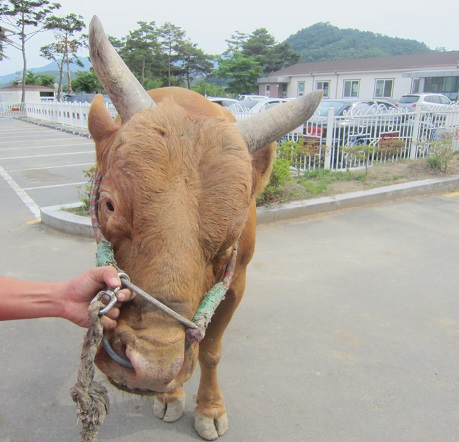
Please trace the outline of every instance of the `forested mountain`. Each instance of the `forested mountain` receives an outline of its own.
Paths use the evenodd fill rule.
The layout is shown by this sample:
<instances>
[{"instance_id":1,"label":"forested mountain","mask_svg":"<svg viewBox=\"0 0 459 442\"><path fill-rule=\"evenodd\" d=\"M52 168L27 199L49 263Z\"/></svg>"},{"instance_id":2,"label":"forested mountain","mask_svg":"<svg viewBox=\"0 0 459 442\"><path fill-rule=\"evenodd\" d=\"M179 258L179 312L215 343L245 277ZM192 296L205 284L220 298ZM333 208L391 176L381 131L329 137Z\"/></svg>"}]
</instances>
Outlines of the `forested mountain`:
<instances>
[{"instance_id":1,"label":"forested mountain","mask_svg":"<svg viewBox=\"0 0 459 442\"><path fill-rule=\"evenodd\" d=\"M432 50L425 44L414 40L390 37L366 31L361 31L354 29L341 29L326 22L321 22L305 28L290 36L286 41L290 44L292 49L300 53L302 62L328 61L341 59L362 58L419 53L428 52Z\"/></svg>"}]
</instances>

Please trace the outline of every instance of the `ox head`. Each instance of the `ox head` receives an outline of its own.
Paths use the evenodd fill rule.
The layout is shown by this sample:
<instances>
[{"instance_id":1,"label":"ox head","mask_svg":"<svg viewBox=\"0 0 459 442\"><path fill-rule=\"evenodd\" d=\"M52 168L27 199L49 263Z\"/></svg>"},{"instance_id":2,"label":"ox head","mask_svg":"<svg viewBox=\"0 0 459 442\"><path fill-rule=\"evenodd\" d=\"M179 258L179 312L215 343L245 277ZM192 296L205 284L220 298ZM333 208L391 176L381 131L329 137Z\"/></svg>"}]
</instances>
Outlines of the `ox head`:
<instances>
[{"instance_id":1,"label":"ox head","mask_svg":"<svg viewBox=\"0 0 459 442\"><path fill-rule=\"evenodd\" d=\"M98 207L98 214L103 234L113 245L118 266L128 274L134 283L188 319L192 318L203 296L220 278L233 246L245 230L238 262L249 259L253 248L253 234L254 199L269 177L275 146L274 141L309 119L320 101L321 93L317 92L237 123L229 113L198 94L179 88L164 88L147 93L122 61L108 41L99 20L94 16L90 26L90 51L93 67L120 115L114 122L105 107L101 96L96 97L91 106L89 117L89 129L96 144L97 168L102 177ZM134 369L121 367L100 348L96 361L100 369L120 388L143 392L150 391L167 392L186 381L193 371L197 356L197 344L186 344L184 326L138 297L123 307L116 330L107 337L117 353L130 359Z\"/></svg>"}]
</instances>

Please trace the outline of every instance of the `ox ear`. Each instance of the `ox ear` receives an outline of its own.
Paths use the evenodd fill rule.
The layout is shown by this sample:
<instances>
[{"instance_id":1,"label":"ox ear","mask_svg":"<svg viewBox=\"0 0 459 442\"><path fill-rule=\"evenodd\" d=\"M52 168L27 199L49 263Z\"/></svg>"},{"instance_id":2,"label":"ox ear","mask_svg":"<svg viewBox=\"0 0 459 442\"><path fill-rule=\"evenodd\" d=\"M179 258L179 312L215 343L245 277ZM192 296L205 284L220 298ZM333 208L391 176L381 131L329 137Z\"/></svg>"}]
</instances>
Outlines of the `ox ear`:
<instances>
[{"instance_id":1,"label":"ox ear","mask_svg":"<svg viewBox=\"0 0 459 442\"><path fill-rule=\"evenodd\" d=\"M273 143L263 148L252 152L252 191L255 198L260 195L269 180L271 175L276 148L276 144Z\"/></svg>"},{"instance_id":2,"label":"ox ear","mask_svg":"<svg viewBox=\"0 0 459 442\"><path fill-rule=\"evenodd\" d=\"M109 149L113 137L117 132L120 127L118 123L114 121L111 115L105 105L104 100L102 95L98 93L92 101L88 117L88 129L96 145L97 160L99 165L104 163L103 159L104 159Z\"/></svg>"}]
</instances>

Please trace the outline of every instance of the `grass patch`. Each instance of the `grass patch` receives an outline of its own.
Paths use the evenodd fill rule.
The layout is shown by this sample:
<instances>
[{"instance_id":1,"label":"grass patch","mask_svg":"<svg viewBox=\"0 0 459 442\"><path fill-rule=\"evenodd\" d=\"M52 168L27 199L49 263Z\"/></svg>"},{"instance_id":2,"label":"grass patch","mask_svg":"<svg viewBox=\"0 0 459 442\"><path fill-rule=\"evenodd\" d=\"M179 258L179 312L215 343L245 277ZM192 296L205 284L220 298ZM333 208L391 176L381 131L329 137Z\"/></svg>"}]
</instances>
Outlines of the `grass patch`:
<instances>
[{"instance_id":1,"label":"grass patch","mask_svg":"<svg viewBox=\"0 0 459 442\"><path fill-rule=\"evenodd\" d=\"M365 182L367 178L365 174L358 174L354 175L347 171L335 171L323 169L321 170L317 170L305 172L304 176L298 179L298 183L308 190L308 191L313 197L324 193L328 190L330 184L338 182L348 182L354 180Z\"/></svg>"},{"instance_id":2,"label":"grass patch","mask_svg":"<svg viewBox=\"0 0 459 442\"><path fill-rule=\"evenodd\" d=\"M63 208L62 210L69 213L80 216L89 216L89 212L85 206L81 206L79 207L67 208Z\"/></svg>"}]
</instances>

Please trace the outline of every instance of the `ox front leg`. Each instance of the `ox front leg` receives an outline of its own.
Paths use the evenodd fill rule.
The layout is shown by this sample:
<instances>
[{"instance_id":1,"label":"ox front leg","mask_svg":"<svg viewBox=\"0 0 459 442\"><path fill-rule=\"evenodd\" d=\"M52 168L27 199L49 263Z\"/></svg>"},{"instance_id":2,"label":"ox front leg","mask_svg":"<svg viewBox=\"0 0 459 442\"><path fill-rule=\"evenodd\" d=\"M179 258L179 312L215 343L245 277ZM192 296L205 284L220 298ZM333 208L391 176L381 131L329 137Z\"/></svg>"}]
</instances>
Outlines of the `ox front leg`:
<instances>
[{"instance_id":1,"label":"ox front leg","mask_svg":"<svg viewBox=\"0 0 459 442\"><path fill-rule=\"evenodd\" d=\"M174 422L178 420L182 417L184 409L185 403L185 393L181 387L177 387L175 390L170 393L162 393L155 395L154 399L153 408L153 412L156 417L170 423Z\"/></svg>"},{"instance_id":2,"label":"ox front leg","mask_svg":"<svg viewBox=\"0 0 459 442\"><path fill-rule=\"evenodd\" d=\"M228 430L228 420L225 406L223 400L223 396L217 380L217 367L220 360L222 348L222 336L236 309L242 297L245 286L245 272L241 272L233 283L224 300L218 308L207 330L204 340L200 343L199 356L199 360L201 371L200 383L197 398L197 405L195 409L195 428L201 437L206 440L214 440L223 435Z\"/></svg>"}]
</instances>

